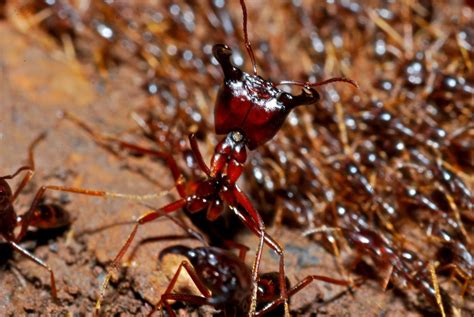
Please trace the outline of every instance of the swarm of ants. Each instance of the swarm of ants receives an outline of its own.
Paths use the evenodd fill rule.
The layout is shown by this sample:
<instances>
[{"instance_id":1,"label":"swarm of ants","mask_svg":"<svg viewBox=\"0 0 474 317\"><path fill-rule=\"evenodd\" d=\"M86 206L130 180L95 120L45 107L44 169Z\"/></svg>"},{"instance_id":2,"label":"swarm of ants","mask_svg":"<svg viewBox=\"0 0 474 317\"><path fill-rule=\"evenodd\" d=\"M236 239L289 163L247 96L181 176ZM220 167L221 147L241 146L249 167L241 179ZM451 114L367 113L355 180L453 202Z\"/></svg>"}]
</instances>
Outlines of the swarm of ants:
<instances>
[{"instance_id":1,"label":"swarm of ants","mask_svg":"<svg viewBox=\"0 0 474 317\"><path fill-rule=\"evenodd\" d=\"M448 316L472 316L474 259L473 237L474 139L474 11L469 3L450 6L430 1L391 1L329 1L316 4L303 0L280 3L278 9L259 9L256 3L240 1L166 1L158 7L150 1L137 4L118 1L7 1L0 14L24 34L38 28L63 48L65 59L92 66L94 76L107 83L116 68L128 68L141 75L141 93L147 96L144 103L130 105L130 129L113 134L95 127L94 119L59 110L55 127L66 125L83 135L153 185L151 174L133 166L135 161L150 160L167 168L173 177L176 196L164 206L136 204L147 209L138 219L119 226L130 235L120 245L106 270L90 311L99 315L114 312L107 296L117 290L107 285L121 267L140 227L159 226L155 219L167 219L183 230L198 246L175 241L169 247L156 251L159 262L176 255L179 259L157 301L148 302L148 314L176 315L181 308L190 311L212 306L215 315L296 315L324 313L324 303L301 305L295 310L293 295L304 294L312 299L310 283L337 285L342 295L355 301L366 285L400 298L405 310L419 315ZM122 194L108 188L95 189L50 185L42 187L25 213L16 213L13 205L35 170L33 150L44 134L31 143L28 164L0 178L1 235L7 243L49 271L52 299L57 297L54 269L20 244L30 226L46 230L71 224L63 207L41 201L46 189L99 197L116 197L137 200L148 199L147 195ZM289 236L296 236L308 246L319 245L333 258L333 271L320 274L317 264L311 274L290 276L285 261L293 264ZM277 254L276 272L262 273L266 246ZM242 231L256 236L255 253L241 242ZM193 292L178 285L183 271L190 275ZM22 173L26 173L13 192L8 182ZM390 313L390 308L380 307L378 313ZM74 272L62 279L75 279Z\"/></svg>"}]
</instances>

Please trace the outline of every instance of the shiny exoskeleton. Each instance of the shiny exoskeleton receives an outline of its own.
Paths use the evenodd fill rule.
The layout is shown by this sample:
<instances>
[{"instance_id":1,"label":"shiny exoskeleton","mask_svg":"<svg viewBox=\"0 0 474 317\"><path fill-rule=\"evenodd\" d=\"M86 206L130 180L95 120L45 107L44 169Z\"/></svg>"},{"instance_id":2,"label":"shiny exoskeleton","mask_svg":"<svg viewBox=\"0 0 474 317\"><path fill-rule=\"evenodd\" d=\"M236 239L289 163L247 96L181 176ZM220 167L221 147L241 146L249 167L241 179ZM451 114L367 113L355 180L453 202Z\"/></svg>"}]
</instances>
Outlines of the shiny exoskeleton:
<instances>
[{"instance_id":1,"label":"shiny exoskeleton","mask_svg":"<svg viewBox=\"0 0 474 317\"><path fill-rule=\"evenodd\" d=\"M250 75L233 66L230 60L232 53L231 49L225 45L219 44L214 46L213 53L215 57L219 62L224 72L224 84L221 88L217 97L215 109L215 129L217 134L229 134L237 131L243 134L248 148L252 150L272 139L281 127L290 111L297 106L314 104L321 98L314 88L305 88L300 95L294 96L276 87L275 83L265 80L257 75Z\"/></svg>"},{"instance_id":2,"label":"shiny exoskeleton","mask_svg":"<svg viewBox=\"0 0 474 317\"><path fill-rule=\"evenodd\" d=\"M56 299L57 293L54 272L47 264L22 247L19 243L25 236L29 228L32 227L43 230L66 228L71 222L70 215L60 206L56 204L43 202L44 194L48 190L99 197L119 197L133 199L139 198L139 196L73 187L60 186L56 185L43 185L38 189L28 210L21 215L17 215L14 207L14 203L22 191L32 178L35 172L35 166L33 154L34 149L48 134L44 132L37 137L29 147L28 164L21 167L13 174L0 177L0 236L15 249L36 263L48 270L50 274L52 296ZM25 174L14 193L7 181L16 177L22 173L26 173ZM19 226L20 232L15 236L14 230Z\"/></svg>"},{"instance_id":3,"label":"shiny exoskeleton","mask_svg":"<svg viewBox=\"0 0 474 317\"><path fill-rule=\"evenodd\" d=\"M178 192L181 198L155 211L150 212L140 217L130 235L115 259L113 265L117 266L135 236L139 226L156 219L164 213L171 213L181 208L186 208L189 212L194 213L205 210L209 221L217 219L224 210L224 205L228 205L250 230L260 237L260 242L253 271L253 293L250 311L255 311L257 291L257 275L263 244L267 243L281 258L280 263L282 296L285 297L283 251L276 241L266 233L264 224L259 214L252 205L248 197L244 194L236 183L242 173L247 157L247 148L253 149L269 141L278 131L291 109L300 104L306 105L314 103L319 100L319 94L311 88L297 96L284 92L271 83L255 75L249 75L238 69L230 63L230 49L224 45L215 45L213 52L221 64L226 79L216 102L216 133L226 135L216 147L209 167L205 162L200 152L196 138L192 133L189 138L193 155L199 167L206 177L192 184L184 182L184 177L179 170L173 157L169 154L145 148L123 141L97 135L89 128L85 129L103 144L104 139L117 143L120 147L139 153L152 155L166 160L172 172ZM85 125L69 113L65 116L85 128ZM239 113L238 107L247 109L246 113ZM224 114L231 113L230 117Z\"/></svg>"},{"instance_id":4,"label":"shiny exoskeleton","mask_svg":"<svg viewBox=\"0 0 474 317\"><path fill-rule=\"evenodd\" d=\"M445 309L450 310L451 306L449 301L449 297L442 297L437 287L433 285L432 276L430 276L429 265L410 250L396 247L382 235L374 231L367 229L356 230L352 229L341 229L343 236L346 238L350 245L357 249L361 254L369 257L379 269L390 272L384 282L385 287L391 279L399 287L405 288L410 285L421 291L429 302L434 306L441 305L440 300Z\"/></svg>"},{"instance_id":5,"label":"shiny exoskeleton","mask_svg":"<svg viewBox=\"0 0 474 317\"><path fill-rule=\"evenodd\" d=\"M191 213L206 211L209 222L216 219L223 213L225 204L235 213L250 230L260 238L252 271L252 293L249 315L253 315L257 305L258 274L264 242L280 256L280 274L279 281L280 295L285 304L285 310L288 311L284 269L284 257L283 250L275 240L266 233L263 220L248 198L236 183L241 175L247 159L247 148L253 150L271 140L281 127L291 110L297 106L314 104L321 98L313 87L337 81L345 81L357 86L353 81L342 78L335 78L316 83L293 81L283 81L277 84L264 79L257 74L255 59L247 34L247 15L245 2L241 0L243 14L245 43L253 64L253 74L248 74L233 65L230 60L233 51L227 46L219 43L213 47L213 55L221 65L224 75L224 83L217 97L215 109L215 133L226 136L216 146L209 167L205 162L200 152L195 134L191 134L189 138L193 155L200 169L205 175L204 179L193 182L186 182L172 155L149 149L113 138L101 136L68 113L65 117L75 122L89 133L100 143L111 142L136 153L147 154L164 159L171 169L180 198L162 208L148 212L140 217L113 262L112 267L117 267L133 240L139 227L144 224L152 221L164 214L168 214L184 208ZM303 87L301 95L293 95L278 88L279 85L295 85ZM100 309L100 303L110 276L110 272L104 283L96 308Z\"/></svg>"},{"instance_id":6,"label":"shiny exoskeleton","mask_svg":"<svg viewBox=\"0 0 474 317\"><path fill-rule=\"evenodd\" d=\"M21 167L13 174L0 177L0 236L11 246L26 257L47 270L50 275L51 294L55 299L57 296L57 291L54 273L50 266L23 247L19 243L25 235L29 227L35 227L39 229L53 229L67 227L70 223L70 218L68 213L58 205L42 203L42 197L46 189L63 190L57 186L42 186L38 191L29 209L23 215L17 215L14 204L19 195L31 179L35 171L34 167L33 150L38 143L45 138L46 133L43 133L33 141L29 148L29 164ZM22 173L25 173L16 190L13 192L7 180L11 180ZM14 230L18 227L21 228L20 232L15 236Z\"/></svg>"},{"instance_id":7,"label":"shiny exoskeleton","mask_svg":"<svg viewBox=\"0 0 474 317\"><path fill-rule=\"evenodd\" d=\"M191 248L177 244L161 251L159 257L161 262L165 261L167 256L171 254L183 256L187 259L182 261L170 282L160 301L150 315L158 308L164 306L171 317L175 315L168 302L170 300L187 302L198 305L210 305L220 310L226 316L241 316L246 313L251 302L251 288L252 282L251 271L245 263L243 255L239 257L230 251L214 247L203 247ZM259 273L258 282L258 309L256 316L278 311L278 315L282 315L283 309L282 305L283 299L279 296L281 292L279 280L281 275L277 272ZM349 282L318 275L309 275L290 290L289 280L285 277L285 286L288 290L287 297L292 296L314 281L318 280L347 287ZM172 293L181 271L184 267L203 296L187 294Z\"/></svg>"}]
</instances>

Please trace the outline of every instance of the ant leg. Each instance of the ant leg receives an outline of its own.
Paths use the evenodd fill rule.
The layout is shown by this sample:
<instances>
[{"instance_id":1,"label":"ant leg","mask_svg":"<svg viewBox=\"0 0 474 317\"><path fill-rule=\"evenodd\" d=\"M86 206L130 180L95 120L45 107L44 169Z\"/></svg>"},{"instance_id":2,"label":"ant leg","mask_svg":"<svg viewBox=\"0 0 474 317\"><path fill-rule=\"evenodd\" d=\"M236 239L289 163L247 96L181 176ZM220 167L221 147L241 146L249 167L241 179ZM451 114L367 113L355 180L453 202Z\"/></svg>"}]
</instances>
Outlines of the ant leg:
<instances>
[{"instance_id":1,"label":"ant leg","mask_svg":"<svg viewBox=\"0 0 474 317\"><path fill-rule=\"evenodd\" d=\"M96 190L91 190L82 188L70 187L51 185L42 186L37 192L31 204L29 210L25 214L21 216L19 222L21 225L21 230L15 241L20 241L25 235L29 225L34 217L38 206L46 190L52 190L56 191L73 193L91 196L106 198L118 198L138 200L148 199L155 198L160 196L165 193L145 195L134 195L119 193Z\"/></svg>"},{"instance_id":2,"label":"ant leg","mask_svg":"<svg viewBox=\"0 0 474 317\"><path fill-rule=\"evenodd\" d=\"M252 291L251 305L249 314L255 314L257 302L258 273L263 249L263 245L265 242L280 256L279 269L279 281L281 293L280 295L284 300L285 312L285 316L289 316L289 310L287 298L285 276L284 253L280 245L266 233L264 224L262 219L258 212L255 209L247 196L246 196L237 185L234 188L233 193L237 201L244 209L248 215L241 214L240 216L246 226L253 231L260 237L260 241L256 251L256 255L252 271L253 273L254 288ZM238 214L237 208L233 208L235 212Z\"/></svg>"},{"instance_id":3,"label":"ant leg","mask_svg":"<svg viewBox=\"0 0 474 317\"><path fill-rule=\"evenodd\" d=\"M186 197L186 192L184 184L185 180L184 177L179 169L177 164L175 160L172 155L167 153L147 148L142 147L138 145L134 144L128 142L113 138L109 138L111 141L116 142L120 145L120 147L135 151L136 152L153 156L165 160L173 176L177 190L181 197Z\"/></svg>"},{"instance_id":4,"label":"ant leg","mask_svg":"<svg viewBox=\"0 0 474 317\"><path fill-rule=\"evenodd\" d=\"M167 301L170 295L180 295L178 294L171 294L171 292L174 288L182 269L184 268L191 278L197 287L204 297L211 297L211 293L205 286L202 282L191 264L186 260L182 261L169 284L167 288L163 294L158 304L152 310L149 315L150 316L159 308L163 305L168 306ZM204 298L196 296L201 299L205 299Z\"/></svg>"},{"instance_id":5,"label":"ant leg","mask_svg":"<svg viewBox=\"0 0 474 317\"><path fill-rule=\"evenodd\" d=\"M32 169L28 166L22 166L12 174L5 175L0 177L1 180L9 180L15 178L19 174L24 171L31 171Z\"/></svg>"},{"instance_id":6,"label":"ant leg","mask_svg":"<svg viewBox=\"0 0 474 317\"><path fill-rule=\"evenodd\" d=\"M122 246L118 253L111 264L111 268L105 278L100 290L99 297L96 303L95 310L97 315L99 312L102 300L105 294L105 291L107 287L112 274L112 270L118 268L121 260L127 251L135 237L139 227L140 226L147 223L152 221L166 214L172 213L186 205L186 200L183 198L178 200L164 206L160 208L146 213L141 216L136 222L126 241Z\"/></svg>"},{"instance_id":7,"label":"ant leg","mask_svg":"<svg viewBox=\"0 0 474 317\"><path fill-rule=\"evenodd\" d=\"M442 317L446 317L447 316L445 312L444 305L442 298L438 281L436 273L436 269L434 264L432 263L434 262L429 262L429 264L428 264L431 277L435 293L435 298L439 308Z\"/></svg>"},{"instance_id":8,"label":"ant leg","mask_svg":"<svg viewBox=\"0 0 474 317\"><path fill-rule=\"evenodd\" d=\"M189 135L189 139L193 155L197 162L201 170L208 176L210 176L211 172L209 168L206 164L203 158L198 145L195 134L193 133Z\"/></svg>"},{"instance_id":9,"label":"ant leg","mask_svg":"<svg viewBox=\"0 0 474 317\"><path fill-rule=\"evenodd\" d=\"M249 250L250 249L246 246L240 243L236 242L232 240L224 240L224 244L227 248L232 249L230 248L237 249L239 252L239 258L243 261L245 261L246 255Z\"/></svg>"},{"instance_id":10,"label":"ant leg","mask_svg":"<svg viewBox=\"0 0 474 317\"><path fill-rule=\"evenodd\" d=\"M287 292L288 297L290 297L301 291L304 288L314 281L318 281L317 280L332 284L343 286L349 286L352 284L348 281L340 280L320 275L309 275L292 288ZM256 316L261 316L271 311L277 307L283 302L284 298L278 298L265 306L265 307L256 313Z\"/></svg>"},{"instance_id":11,"label":"ant leg","mask_svg":"<svg viewBox=\"0 0 474 317\"><path fill-rule=\"evenodd\" d=\"M14 192L11 198L11 202L13 203L17 198L21 192L31 179L35 173L34 168L28 168L27 166L26 173L18 186Z\"/></svg>"},{"instance_id":12,"label":"ant leg","mask_svg":"<svg viewBox=\"0 0 474 317\"><path fill-rule=\"evenodd\" d=\"M47 132L43 132L37 137L33 140L28 149L28 165L19 168L13 175L9 175L1 178L6 179L10 179L16 177L21 171L27 171L17 188L14 192L11 198L11 202L15 201L20 193L31 179L34 175L35 169L34 157L33 152L35 148L41 141L45 139Z\"/></svg>"},{"instance_id":13,"label":"ant leg","mask_svg":"<svg viewBox=\"0 0 474 317\"><path fill-rule=\"evenodd\" d=\"M454 279L456 281L457 281L455 276L457 275L462 279L464 279L464 283L462 283L460 296L463 298L469 286L473 281L472 280L472 276L466 273L461 269L460 269L458 265L454 263L452 263L443 266L437 269L437 272L443 272L441 271L451 270L450 281ZM458 284L461 284L460 280Z\"/></svg>"},{"instance_id":14,"label":"ant leg","mask_svg":"<svg viewBox=\"0 0 474 317\"><path fill-rule=\"evenodd\" d=\"M182 294L163 294L164 300L172 300L191 303L197 305L201 306L205 305L210 303L209 302L207 298L202 297L194 295ZM167 304L163 304L166 308L169 315L172 316L176 316L169 305L169 304L165 303Z\"/></svg>"},{"instance_id":15,"label":"ant leg","mask_svg":"<svg viewBox=\"0 0 474 317\"><path fill-rule=\"evenodd\" d=\"M26 171L27 173L23 178L19 185L11 197L11 204L15 201L19 194L21 192L28 182L32 177L34 173L34 171L31 167L27 166L22 166L16 171L12 174L6 175L0 177L0 180L9 180L14 178L20 174L22 172Z\"/></svg>"},{"instance_id":16,"label":"ant leg","mask_svg":"<svg viewBox=\"0 0 474 317\"><path fill-rule=\"evenodd\" d=\"M179 217L174 217L167 214L163 214L162 216L171 221L176 225L182 229L187 235L188 237L193 238L201 242L201 243L206 246L210 246L209 245L205 238L201 233L187 225L184 221L184 220L177 218ZM157 209L147 204L141 204L144 206L159 213L160 213L159 209Z\"/></svg>"},{"instance_id":17,"label":"ant leg","mask_svg":"<svg viewBox=\"0 0 474 317\"><path fill-rule=\"evenodd\" d=\"M15 242L4 237L7 242L8 243L16 250L18 251L31 260L44 268L50 273L51 292L54 299L57 299L57 292L54 273L52 269L44 262L16 243Z\"/></svg>"},{"instance_id":18,"label":"ant leg","mask_svg":"<svg viewBox=\"0 0 474 317\"><path fill-rule=\"evenodd\" d=\"M252 276L254 279L257 275L257 280L254 280L254 283L258 280L258 274L260 262L261 257L263 248L263 242L267 244L270 248L276 252L280 258L279 265L279 283L281 292L280 297L284 302L285 308L285 316L289 316L289 310L287 301L286 288L285 274L284 259L284 254L283 250L279 244L268 234L260 229L253 219L244 214L236 208L232 206L230 207L234 212L249 229L256 235L260 237L260 243L257 248L255 261L252 270L253 273ZM256 312L256 305L257 295L253 289L252 296L252 300L250 309L249 316L253 316ZM257 284L253 284L256 290Z\"/></svg>"},{"instance_id":19,"label":"ant leg","mask_svg":"<svg viewBox=\"0 0 474 317\"><path fill-rule=\"evenodd\" d=\"M110 152L115 155L118 154L109 147L104 141L113 142L119 145L122 149L124 148L136 152L153 156L165 160L173 176L177 190L181 197L185 197L186 193L184 185L184 177L180 171L176 162L172 155L167 153L143 147L139 145L127 142L111 136L104 135L94 131L94 129L73 114L66 112L63 113L63 118L69 120L90 135L98 145L106 148Z\"/></svg>"}]
</instances>

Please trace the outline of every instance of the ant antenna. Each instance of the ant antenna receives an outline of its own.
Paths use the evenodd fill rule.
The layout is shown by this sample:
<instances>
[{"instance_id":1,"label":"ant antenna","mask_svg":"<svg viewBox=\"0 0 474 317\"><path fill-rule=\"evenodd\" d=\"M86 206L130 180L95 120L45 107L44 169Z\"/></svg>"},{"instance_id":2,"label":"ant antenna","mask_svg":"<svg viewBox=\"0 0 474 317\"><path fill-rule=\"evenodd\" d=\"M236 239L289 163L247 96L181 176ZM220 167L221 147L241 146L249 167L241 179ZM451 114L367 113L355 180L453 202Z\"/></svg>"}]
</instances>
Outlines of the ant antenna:
<instances>
[{"instance_id":1,"label":"ant antenna","mask_svg":"<svg viewBox=\"0 0 474 317\"><path fill-rule=\"evenodd\" d=\"M359 86L356 81L343 77L335 77L323 81L312 83L313 82L293 81L282 81L277 84L277 86L286 85L294 85L304 87L311 87L322 86L330 83L337 82L344 82L348 83L358 89L360 87Z\"/></svg>"},{"instance_id":2,"label":"ant antenna","mask_svg":"<svg viewBox=\"0 0 474 317\"><path fill-rule=\"evenodd\" d=\"M253 70L254 75L257 75L257 67L255 58L253 50L250 42L248 38L247 23L247 11L246 7L245 2L244 0L240 0L240 2L243 14L243 28L245 45L248 53L251 59Z\"/></svg>"}]
</instances>

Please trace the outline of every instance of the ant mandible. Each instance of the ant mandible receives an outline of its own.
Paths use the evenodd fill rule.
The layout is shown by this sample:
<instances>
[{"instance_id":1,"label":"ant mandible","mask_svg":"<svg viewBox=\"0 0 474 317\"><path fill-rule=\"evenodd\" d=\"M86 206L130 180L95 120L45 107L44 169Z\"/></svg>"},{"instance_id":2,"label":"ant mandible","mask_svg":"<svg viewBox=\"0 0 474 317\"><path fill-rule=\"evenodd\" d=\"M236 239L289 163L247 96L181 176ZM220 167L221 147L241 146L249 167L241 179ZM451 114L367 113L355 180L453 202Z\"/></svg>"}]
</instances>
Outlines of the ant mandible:
<instances>
[{"instance_id":1,"label":"ant mandible","mask_svg":"<svg viewBox=\"0 0 474 317\"><path fill-rule=\"evenodd\" d=\"M64 114L65 118L69 119L91 134L98 143L103 144L103 140L115 142L121 147L135 152L152 155L166 160L173 175L177 190L181 198L156 210L151 211L139 217L129 236L112 263L112 268L117 268L121 260L134 239L139 227L160 217L163 213L168 214L185 207L192 214L206 209L209 222L216 219L223 213L225 203L259 239L252 274L253 285L249 315L253 315L256 309L258 282L258 274L264 242L280 256L280 295L285 304L285 310L288 311L286 286L284 271L284 257L283 250L277 242L266 233L263 220L246 195L236 183L242 173L247 157L247 149L253 150L271 140L279 130L292 109L300 105L311 105L320 100L320 95L313 87L339 81L350 83L357 88L355 81L343 78L335 78L315 83L295 81L283 81L277 84L258 76L255 58L247 33L247 12L244 0L240 0L243 13L243 29L246 47L253 66L253 74L249 74L234 66L230 60L233 51L226 45L218 44L213 47L213 54L223 69L224 83L218 94L215 109L215 130L218 135L226 135L216 146L209 167L205 162L200 152L197 140L193 133L189 137L192 152L200 169L207 177L188 186L173 157L169 154L153 150L113 138L98 135L84 123L70 114ZM277 88L282 85L295 85L303 87L302 94L294 95ZM95 310L98 311L111 275L110 271L102 286Z\"/></svg>"}]
</instances>

